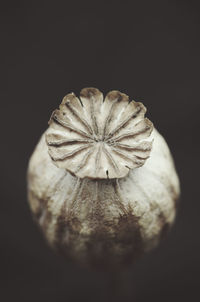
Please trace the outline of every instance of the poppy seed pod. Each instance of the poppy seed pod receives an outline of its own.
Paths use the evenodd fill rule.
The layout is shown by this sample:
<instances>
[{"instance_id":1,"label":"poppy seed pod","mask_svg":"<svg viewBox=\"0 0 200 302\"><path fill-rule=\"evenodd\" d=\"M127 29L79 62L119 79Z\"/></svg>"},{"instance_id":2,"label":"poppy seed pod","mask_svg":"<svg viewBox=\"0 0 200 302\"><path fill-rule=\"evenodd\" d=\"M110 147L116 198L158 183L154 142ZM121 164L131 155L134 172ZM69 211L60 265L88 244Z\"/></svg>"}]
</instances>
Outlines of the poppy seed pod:
<instances>
[{"instance_id":1,"label":"poppy seed pod","mask_svg":"<svg viewBox=\"0 0 200 302\"><path fill-rule=\"evenodd\" d=\"M31 209L48 242L53 248L79 263L88 266L104 268L123 267L128 265L143 253L155 247L172 224L175 217L176 205L180 192L178 179L171 154L164 139L153 126L150 120L144 117L146 109L142 103L129 100L128 96L118 91L111 91L104 98L102 93L96 88L86 88L81 91L79 99L72 93L65 96L59 108L53 112L49 122L49 127L42 136L30 160L28 170L28 198Z\"/></svg>"}]
</instances>

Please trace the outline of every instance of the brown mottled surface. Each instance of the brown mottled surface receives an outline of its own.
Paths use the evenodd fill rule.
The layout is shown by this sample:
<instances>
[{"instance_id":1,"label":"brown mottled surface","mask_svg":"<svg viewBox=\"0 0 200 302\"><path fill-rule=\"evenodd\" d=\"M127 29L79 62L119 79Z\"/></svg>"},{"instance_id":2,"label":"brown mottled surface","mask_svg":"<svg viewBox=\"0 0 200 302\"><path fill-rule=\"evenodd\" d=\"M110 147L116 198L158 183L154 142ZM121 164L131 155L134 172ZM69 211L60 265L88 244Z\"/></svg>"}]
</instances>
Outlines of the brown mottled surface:
<instances>
[{"instance_id":1,"label":"brown mottled surface","mask_svg":"<svg viewBox=\"0 0 200 302\"><path fill-rule=\"evenodd\" d=\"M73 195L70 206L67 211L67 199L63 204L56 222L55 229L55 239L53 245L57 251L82 265L103 270L110 270L130 265L143 251L143 242L141 236L137 218L135 217L131 208L125 209L120 198L116 181L112 180L107 181L103 180L98 182L96 181L82 180L77 187L77 192L72 193ZM35 212L37 222L40 224L45 235L53 217L47 206L47 201L38 198L40 209ZM116 206L121 213L112 220L109 220L106 213L106 207L105 203L108 202L109 195L107 191L106 186L110 190L109 184L112 184L113 192L113 196L118 195L119 199L112 198L117 201ZM80 203L79 196L85 201L84 208L88 208L85 219L81 220L78 208L76 207L77 201ZM90 201L88 199L89 189L88 182L92 182L96 190L96 198ZM87 222L89 233L85 235L82 231L85 222ZM31 195L29 201L33 200ZM37 199L34 195L34 200Z\"/></svg>"}]
</instances>

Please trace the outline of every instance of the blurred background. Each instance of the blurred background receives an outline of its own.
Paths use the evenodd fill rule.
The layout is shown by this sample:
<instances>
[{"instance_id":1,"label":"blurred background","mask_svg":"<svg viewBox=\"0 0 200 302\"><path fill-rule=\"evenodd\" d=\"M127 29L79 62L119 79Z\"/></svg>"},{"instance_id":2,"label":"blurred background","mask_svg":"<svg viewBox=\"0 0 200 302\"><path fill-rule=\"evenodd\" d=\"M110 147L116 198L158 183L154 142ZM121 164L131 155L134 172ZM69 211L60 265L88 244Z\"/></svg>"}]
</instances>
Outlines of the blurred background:
<instances>
[{"instance_id":1,"label":"blurred background","mask_svg":"<svg viewBox=\"0 0 200 302\"><path fill-rule=\"evenodd\" d=\"M142 258L128 271L129 285L129 300L140 302L146 301L179 302L200 300L200 243L199 239L200 221L199 179L200 125L199 111L200 107L200 71L200 12L198 2L192 1L100 1L22 1L1 1L0 7L1 37L0 57L1 61L1 141L0 145L1 157L0 241L0 301L5 302L17 301L28 302L105 301L109 277L103 273L87 271L54 254L47 246L37 227L33 222L26 197L26 171L29 158L42 133L46 128L51 113L59 104L64 95L72 91L78 95L82 87L94 86L106 93L110 90L117 89L128 94L134 100L143 102L148 109L147 116L166 139L174 157L181 183L182 195L176 222L170 234L157 249Z\"/></svg>"}]
</instances>

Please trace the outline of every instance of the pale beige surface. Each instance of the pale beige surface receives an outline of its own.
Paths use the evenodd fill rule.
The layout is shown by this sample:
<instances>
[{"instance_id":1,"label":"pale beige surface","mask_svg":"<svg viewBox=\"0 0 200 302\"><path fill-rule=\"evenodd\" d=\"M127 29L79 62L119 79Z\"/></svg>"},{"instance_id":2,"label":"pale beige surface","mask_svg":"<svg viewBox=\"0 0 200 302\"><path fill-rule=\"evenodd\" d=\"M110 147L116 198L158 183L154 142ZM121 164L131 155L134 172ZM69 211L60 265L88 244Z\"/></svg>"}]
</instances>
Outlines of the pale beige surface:
<instances>
[{"instance_id":1,"label":"pale beige surface","mask_svg":"<svg viewBox=\"0 0 200 302\"><path fill-rule=\"evenodd\" d=\"M89 261L94 258L96 262L103 257L111 262L121 262L129 256L134 258L136 254L149 250L158 244L165 229L173 223L175 217L176 203L180 193L179 182L168 146L162 136L154 129L146 141L150 147L153 140L153 146L149 158L135 169L130 169L125 177L110 179L92 179L73 176L58 164L53 162L49 154L46 141L54 140L58 132L58 139L65 139L63 132L53 124L53 131L51 125L43 135L30 160L28 171L28 189L30 206L51 245L61 250L69 256L83 263ZM84 173L94 172L95 163L89 161ZM81 158L73 157L75 162ZM109 171L112 166L108 161ZM130 136L129 145L133 143ZM101 177L101 168L98 173ZM102 168L107 164L103 162Z\"/></svg>"}]
</instances>

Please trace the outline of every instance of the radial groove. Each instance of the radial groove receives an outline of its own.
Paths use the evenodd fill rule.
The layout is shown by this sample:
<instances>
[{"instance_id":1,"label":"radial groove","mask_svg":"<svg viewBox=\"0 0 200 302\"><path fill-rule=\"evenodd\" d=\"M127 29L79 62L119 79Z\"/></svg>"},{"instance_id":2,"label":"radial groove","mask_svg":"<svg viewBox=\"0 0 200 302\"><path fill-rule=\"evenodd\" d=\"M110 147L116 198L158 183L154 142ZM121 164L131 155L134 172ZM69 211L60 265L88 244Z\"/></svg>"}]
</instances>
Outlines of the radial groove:
<instances>
[{"instance_id":1,"label":"radial groove","mask_svg":"<svg viewBox=\"0 0 200 302\"><path fill-rule=\"evenodd\" d=\"M59 118L58 117L55 113L52 118L52 119L60 125L73 131L76 132L82 136L84 136L90 138L92 137L85 132L77 128L72 125L70 125L64 121Z\"/></svg>"},{"instance_id":2,"label":"radial groove","mask_svg":"<svg viewBox=\"0 0 200 302\"><path fill-rule=\"evenodd\" d=\"M91 144L86 144L88 145L85 145L76 149L75 149L72 151L68 153L64 153L63 155L56 157L56 156L52 159L55 160L65 160L65 159L74 155L79 152L84 151L82 150L87 149L90 145Z\"/></svg>"},{"instance_id":3,"label":"radial groove","mask_svg":"<svg viewBox=\"0 0 200 302\"><path fill-rule=\"evenodd\" d=\"M87 129L90 133L91 134L93 134L93 132L92 128L83 117L79 114L78 113L77 111L72 108L68 102L65 103L65 104L68 109L78 118Z\"/></svg>"}]
</instances>

